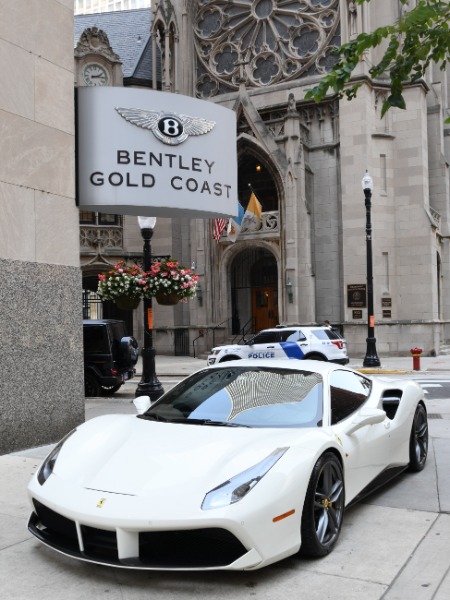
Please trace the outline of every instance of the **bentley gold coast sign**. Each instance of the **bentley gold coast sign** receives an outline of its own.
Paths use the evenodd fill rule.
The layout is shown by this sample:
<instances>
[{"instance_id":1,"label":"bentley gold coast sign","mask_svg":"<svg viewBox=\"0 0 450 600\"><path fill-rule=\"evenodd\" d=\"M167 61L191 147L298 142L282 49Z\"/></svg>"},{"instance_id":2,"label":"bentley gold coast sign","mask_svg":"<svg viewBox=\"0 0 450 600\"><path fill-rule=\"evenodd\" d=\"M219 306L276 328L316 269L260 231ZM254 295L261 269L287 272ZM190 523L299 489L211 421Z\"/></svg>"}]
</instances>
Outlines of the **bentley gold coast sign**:
<instances>
[{"instance_id":1,"label":"bentley gold coast sign","mask_svg":"<svg viewBox=\"0 0 450 600\"><path fill-rule=\"evenodd\" d=\"M80 209L107 213L149 216L206 218L237 215L236 117L233 111L210 102L165 92L115 87L80 87L78 93L77 164L77 200Z\"/></svg>"}]
</instances>

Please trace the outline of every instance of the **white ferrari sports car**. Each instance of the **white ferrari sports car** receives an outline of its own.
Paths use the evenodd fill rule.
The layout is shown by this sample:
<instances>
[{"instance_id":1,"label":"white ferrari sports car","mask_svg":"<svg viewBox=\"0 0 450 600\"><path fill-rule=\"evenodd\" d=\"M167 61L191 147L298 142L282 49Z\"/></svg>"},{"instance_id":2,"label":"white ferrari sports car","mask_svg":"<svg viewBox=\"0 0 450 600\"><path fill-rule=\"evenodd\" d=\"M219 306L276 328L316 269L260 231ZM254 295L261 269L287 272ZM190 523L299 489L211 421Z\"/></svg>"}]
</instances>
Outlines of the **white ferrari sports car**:
<instances>
[{"instance_id":1,"label":"white ferrari sports car","mask_svg":"<svg viewBox=\"0 0 450 600\"><path fill-rule=\"evenodd\" d=\"M33 509L28 528L42 543L70 557L125 568L171 570L255 570L298 552L310 556L324 556L332 550L339 538L345 507L404 469L420 472L426 463L428 444L427 414L421 388L412 381L371 379L347 367L317 361L299 360L240 360L207 367L186 378L151 405L147 396L135 399L138 415L107 415L90 420L71 432L52 450L28 486Z\"/></svg>"}]
</instances>

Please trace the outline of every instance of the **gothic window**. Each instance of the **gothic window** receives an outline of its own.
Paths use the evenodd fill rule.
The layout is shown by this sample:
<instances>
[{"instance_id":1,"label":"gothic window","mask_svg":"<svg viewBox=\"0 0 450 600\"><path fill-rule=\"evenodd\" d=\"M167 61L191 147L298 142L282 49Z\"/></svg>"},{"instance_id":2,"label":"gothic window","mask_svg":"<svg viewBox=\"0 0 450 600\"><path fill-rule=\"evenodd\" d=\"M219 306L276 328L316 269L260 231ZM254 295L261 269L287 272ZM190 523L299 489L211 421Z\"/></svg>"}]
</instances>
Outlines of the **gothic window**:
<instances>
[{"instance_id":1,"label":"gothic window","mask_svg":"<svg viewBox=\"0 0 450 600\"><path fill-rule=\"evenodd\" d=\"M236 89L242 80L250 87L261 87L316 74L322 74L331 68L336 59L331 53L332 49L340 44L339 21L339 0L199 0L194 28L197 57L197 96L205 98Z\"/></svg>"},{"instance_id":2,"label":"gothic window","mask_svg":"<svg viewBox=\"0 0 450 600\"><path fill-rule=\"evenodd\" d=\"M110 225L112 226L121 225L121 219L120 215L93 212L91 211L80 211L79 216L79 220L81 224L103 225L106 226Z\"/></svg>"}]
</instances>

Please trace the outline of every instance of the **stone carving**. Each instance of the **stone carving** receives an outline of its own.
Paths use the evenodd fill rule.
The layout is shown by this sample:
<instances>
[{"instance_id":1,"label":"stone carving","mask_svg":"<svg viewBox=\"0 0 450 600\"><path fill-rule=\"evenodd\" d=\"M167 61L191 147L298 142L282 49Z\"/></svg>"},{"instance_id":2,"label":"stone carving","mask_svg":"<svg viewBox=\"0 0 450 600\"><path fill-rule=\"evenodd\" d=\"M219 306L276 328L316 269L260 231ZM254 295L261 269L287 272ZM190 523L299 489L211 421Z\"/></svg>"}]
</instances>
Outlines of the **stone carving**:
<instances>
[{"instance_id":1,"label":"stone carving","mask_svg":"<svg viewBox=\"0 0 450 600\"><path fill-rule=\"evenodd\" d=\"M336 60L330 53L340 43L339 30L339 0L199 0L194 29L198 68L197 93L199 97L209 97L238 88L243 81L248 87L262 87L316 73L325 73Z\"/></svg>"},{"instance_id":2,"label":"stone carving","mask_svg":"<svg viewBox=\"0 0 450 600\"><path fill-rule=\"evenodd\" d=\"M111 48L107 34L104 31L100 30L96 27L92 27L84 30L75 49L74 54L77 59L92 54L98 54L113 62L120 62L120 58Z\"/></svg>"}]
</instances>

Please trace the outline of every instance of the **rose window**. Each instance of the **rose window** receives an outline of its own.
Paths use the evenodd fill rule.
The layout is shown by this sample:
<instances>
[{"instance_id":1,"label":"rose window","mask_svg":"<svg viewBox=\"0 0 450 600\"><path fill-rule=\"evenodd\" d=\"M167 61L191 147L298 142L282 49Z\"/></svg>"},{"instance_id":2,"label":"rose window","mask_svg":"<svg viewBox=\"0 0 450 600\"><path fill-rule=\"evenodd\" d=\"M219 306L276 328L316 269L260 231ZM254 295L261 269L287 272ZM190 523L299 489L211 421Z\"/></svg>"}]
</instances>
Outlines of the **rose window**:
<instances>
[{"instance_id":1,"label":"rose window","mask_svg":"<svg viewBox=\"0 0 450 600\"><path fill-rule=\"evenodd\" d=\"M331 51L340 44L339 19L339 0L198 0L194 31L197 56L197 92L200 97L209 97L237 89L242 80L248 87L261 87L316 74L322 74L331 68L336 59Z\"/></svg>"}]
</instances>

